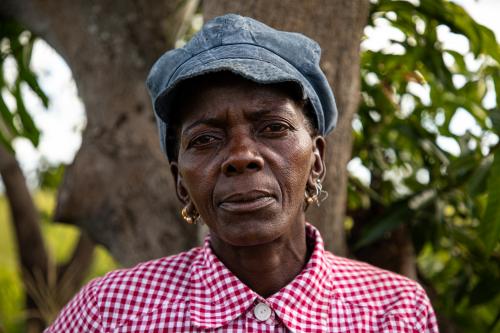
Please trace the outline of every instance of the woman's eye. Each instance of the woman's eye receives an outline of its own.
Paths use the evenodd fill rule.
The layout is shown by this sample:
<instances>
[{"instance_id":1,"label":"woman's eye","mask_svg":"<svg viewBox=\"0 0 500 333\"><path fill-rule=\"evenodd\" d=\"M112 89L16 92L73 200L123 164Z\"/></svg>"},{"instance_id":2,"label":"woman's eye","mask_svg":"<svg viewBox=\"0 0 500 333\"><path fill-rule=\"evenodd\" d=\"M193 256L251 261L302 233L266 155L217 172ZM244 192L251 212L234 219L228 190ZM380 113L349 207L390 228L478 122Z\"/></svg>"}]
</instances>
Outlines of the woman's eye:
<instances>
[{"instance_id":1,"label":"woman's eye","mask_svg":"<svg viewBox=\"0 0 500 333\"><path fill-rule=\"evenodd\" d=\"M201 135L192 140L190 144L191 147L203 147L211 144L217 141L217 138L213 136L209 135Z\"/></svg>"},{"instance_id":2,"label":"woman's eye","mask_svg":"<svg viewBox=\"0 0 500 333\"><path fill-rule=\"evenodd\" d=\"M289 130L289 126L285 125L287 124L278 123L274 123L272 124L266 125L263 130L264 133L271 133L269 134L276 133L282 133L288 130Z\"/></svg>"}]
</instances>

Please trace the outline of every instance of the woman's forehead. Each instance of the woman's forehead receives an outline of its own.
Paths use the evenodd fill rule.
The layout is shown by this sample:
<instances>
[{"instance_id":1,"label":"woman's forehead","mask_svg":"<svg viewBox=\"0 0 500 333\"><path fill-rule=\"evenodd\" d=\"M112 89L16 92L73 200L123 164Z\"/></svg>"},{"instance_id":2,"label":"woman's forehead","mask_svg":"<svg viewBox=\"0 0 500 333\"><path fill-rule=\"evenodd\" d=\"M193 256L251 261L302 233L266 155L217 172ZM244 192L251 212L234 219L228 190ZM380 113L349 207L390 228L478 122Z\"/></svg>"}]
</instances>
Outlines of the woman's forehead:
<instances>
[{"instance_id":1,"label":"woman's forehead","mask_svg":"<svg viewBox=\"0 0 500 333\"><path fill-rule=\"evenodd\" d=\"M191 79L179 86L175 101L177 112L183 113L184 110L198 104L208 103L214 100L220 100L224 97L229 98L233 96L250 96L256 105L277 104L282 103L286 100L291 100L298 104L304 104L301 87L297 84L293 82L285 82L273 84L263 84L252 81L231 73L224 72L214 73Z\"/></svg>"},{"instance_id":2,"label":"woman's forehead","mask_svg":"<svg viewBox=\"0 0 500 333\"><path fill-rule=\"evenodd\" d=\"M196 118L203 117L208 113L230 109L235 110L240 108L253 113L272 111L282 113L302 113L303 102L298 97L296 87L291 84L261 84L233 75L221 75L202 78L184 87L183 92L178 95L177 110L180 114L181 123L188 118Z\"/></svg>"}]
</instances>

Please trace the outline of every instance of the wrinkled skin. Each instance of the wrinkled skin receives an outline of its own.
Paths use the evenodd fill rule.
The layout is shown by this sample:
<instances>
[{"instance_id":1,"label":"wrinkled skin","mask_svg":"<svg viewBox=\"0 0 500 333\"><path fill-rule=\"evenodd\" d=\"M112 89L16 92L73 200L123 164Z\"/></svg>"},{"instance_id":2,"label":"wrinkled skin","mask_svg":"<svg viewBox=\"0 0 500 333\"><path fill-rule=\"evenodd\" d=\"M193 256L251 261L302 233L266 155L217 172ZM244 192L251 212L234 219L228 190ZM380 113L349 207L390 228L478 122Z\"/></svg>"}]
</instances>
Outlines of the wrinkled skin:
<instances>
[{"instance_id":1,"label":"wrinkled skin","mask_svg":"<svg viewBox=\"0 0 500 333\"><path fill-rule=\"evenodd\" d=\"M307 249L305 237L304 193L306 185L311 186L324 175L325 169L323 161L325 142L321 136L312 136L301 105L293 100L283 88L257 84L235 76L222 75L215 80L205 80L200 82L192 98L181 103L183 116L180 120L180 143L178 159L170 164L175 179L178 197L192 210L196 209L210 230L213 250L232 272L253 289L264 296L274 293L291 281L301 270L307 259Z\"/></svg>"}]
</instances>

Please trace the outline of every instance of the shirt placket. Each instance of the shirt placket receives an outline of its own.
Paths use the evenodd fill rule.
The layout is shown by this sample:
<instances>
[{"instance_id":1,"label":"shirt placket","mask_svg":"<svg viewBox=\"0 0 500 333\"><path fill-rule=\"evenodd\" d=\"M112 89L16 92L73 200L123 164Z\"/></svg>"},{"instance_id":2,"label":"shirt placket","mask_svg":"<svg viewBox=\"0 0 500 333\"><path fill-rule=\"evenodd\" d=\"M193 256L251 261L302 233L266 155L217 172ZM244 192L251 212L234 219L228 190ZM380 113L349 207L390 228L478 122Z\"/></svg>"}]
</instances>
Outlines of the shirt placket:
<instances>
[{"instance_id":1,"label":"shirt placket","mask_svg":"<svg viewBox=\"0 0 500 333\"><path fill-rule=\"evenodd\" d=\"M245 332L252 333L284 333L288 331L284 325L280 322L271 306L265 300L261 299L257 299L254 303L246 312L242 317L245 321Z\"/></svg>"}]
</instances>

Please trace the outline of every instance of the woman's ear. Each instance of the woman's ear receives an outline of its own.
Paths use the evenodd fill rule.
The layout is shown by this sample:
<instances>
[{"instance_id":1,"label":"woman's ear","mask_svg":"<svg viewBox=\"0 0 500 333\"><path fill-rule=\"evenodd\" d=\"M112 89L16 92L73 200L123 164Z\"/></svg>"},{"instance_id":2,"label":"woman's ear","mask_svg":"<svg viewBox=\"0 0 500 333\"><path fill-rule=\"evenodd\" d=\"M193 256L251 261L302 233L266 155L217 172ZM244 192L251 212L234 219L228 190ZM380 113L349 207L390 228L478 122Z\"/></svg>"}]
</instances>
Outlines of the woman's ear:
<instances>
[{"instance_id":1,"label":"woman's ear","mask_svg":"<svg viewBox=\"0 0 500 333\"><path fill-rule=\"evenodd\" d=\"M326 173L326 166L324 160L325 156L326 144L326 139L322 136L316 136L312 139L313 141L313 149L314 159L311 167L311 171L310 180L313 183L317 180L323 181L325 177Z\"/></svg>"},{"instance_id":2,"label":"woman's ear","mask_svg":"<svg viewBox=\"0 0 500 333\"><path fill-rule=\"evenodd\" d=\"M179 171L178 165L176 161L172 161L171 163L170 161L170 170L173 176L175 185L176 193L177 196L180 201L184 204L188 204L190 200L189 199L189 194L185 186L184 187L182 176Z\"/></svg>"}]
</instances>

